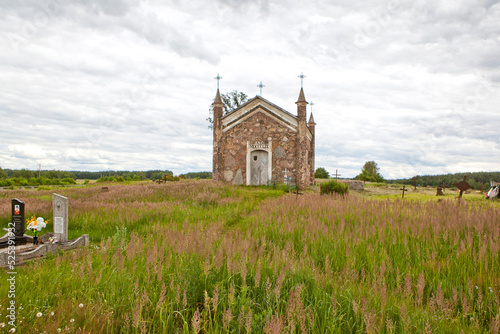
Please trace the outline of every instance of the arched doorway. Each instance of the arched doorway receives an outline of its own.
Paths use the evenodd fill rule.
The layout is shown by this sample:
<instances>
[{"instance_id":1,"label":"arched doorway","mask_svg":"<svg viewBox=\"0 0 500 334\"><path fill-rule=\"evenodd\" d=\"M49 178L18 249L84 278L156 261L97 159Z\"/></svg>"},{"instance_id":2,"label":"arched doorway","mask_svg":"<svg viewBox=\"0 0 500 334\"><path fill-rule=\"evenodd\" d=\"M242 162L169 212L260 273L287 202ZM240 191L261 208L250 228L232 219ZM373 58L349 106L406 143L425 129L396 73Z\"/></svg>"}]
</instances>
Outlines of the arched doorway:
<instances>
[{"instance_id":1,"label":"arched doorway","mask_svg":"<svg viewBox=\"0 0 500 334\"><path fill-rule=\"evenodd\" d=\"M256 150L251 152L250 157L250 177L251 185L263 185L267 184L268 179L268 175L269 153L266 151L260 150Z\"/></svg>"}]
</instances>

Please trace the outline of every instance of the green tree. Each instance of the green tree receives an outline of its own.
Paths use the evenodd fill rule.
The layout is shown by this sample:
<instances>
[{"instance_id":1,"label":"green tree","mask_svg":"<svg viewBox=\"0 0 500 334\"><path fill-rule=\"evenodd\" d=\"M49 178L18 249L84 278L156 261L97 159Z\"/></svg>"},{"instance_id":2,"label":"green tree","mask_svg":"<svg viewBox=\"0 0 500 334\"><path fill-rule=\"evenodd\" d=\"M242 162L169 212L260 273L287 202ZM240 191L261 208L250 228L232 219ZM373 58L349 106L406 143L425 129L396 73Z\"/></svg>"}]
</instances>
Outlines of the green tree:
<instances>
[{"instance_id":1,"label":"green tree","mask_svg":"<svg viewBox=\"0 0 500 334\"><path fill-rule=\"evenodd\" d=\"M315 174L315 178L322 179L327 179L329 178L329 174L324 167L320 167L316 169Z\"/></svg>"},{"instance_id":2,"label":"green tree","mask_svg":"<svg viewBox=\"0 0 500 334\"><path fill-rule=\"evenodd\" d=\"M0 179L8 178L7 177L7 175L6 174L0 166Z\"/></svg>"},{"instance_id":3,"label":"green tree","mask_svg":"<svg viewBox=\"0 0 500 334\"><path fill-rule=\"evenodd\" d=\"M383 182L385 181L379 171L380 168L378 166L376 162L372 161L367 161L369 162L365 162L360 174L355 177L354 179L359 180L375 182Z\"/></svg>"},{"instance_id":4,"label":"green tree","mask_svg":"<svg viewBox=\"0 0 500 334\"><path fill-rule=\"evenodd\" d=\"M248 101L248 97L245 93L235 90L224 94L221 94L221 98L223 103L223 116L234 110L242 105ZM207 120L210 123L209 128L212 128L213 121L212 117L208 117ZM210 113L213 114L213 107L210 108Z\"/></svg>"}]
</instances>

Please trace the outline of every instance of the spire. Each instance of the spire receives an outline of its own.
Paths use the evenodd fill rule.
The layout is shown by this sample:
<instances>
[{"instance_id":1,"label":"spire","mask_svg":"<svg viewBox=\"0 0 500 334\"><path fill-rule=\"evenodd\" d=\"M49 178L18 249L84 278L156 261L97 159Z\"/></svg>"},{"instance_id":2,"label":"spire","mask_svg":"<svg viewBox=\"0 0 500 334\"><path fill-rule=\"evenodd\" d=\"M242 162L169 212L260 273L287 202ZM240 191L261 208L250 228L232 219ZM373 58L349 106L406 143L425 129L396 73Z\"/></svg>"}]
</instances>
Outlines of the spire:
<instances>
[{"instance_id":1,"label":"spire","mask_svg":"<svg viewBox=\"0 0 500 334\"><path fill-rule=\"evenodd\" d=\"M222 105L223 103L221 98L219 89L217 89L217 91L215 99L212 105L214 105L214 106L218 104Z\"/></svg>"},{"instance_id":2,"label":"spire","mask_svg":"<svg viewBox=\"0 0 500 334\"><path fill-rule=\"evenodd\" d=\"M314 121L313 115L311 111L310 117L308 123L308 125L316 125L316 123Z\"/></svg>"},{"instance_id":3,"label":"spire","mask_svg":"<svg viewBox=\"0 0 500 334\"><path fill-rule=\"evenodd\" d=\"M307 104L309 103L305 100L305 97L304 92L302 86L299 94L298 101L297 100L296 104L302 103Z\"/></svg>"}]
</instances>

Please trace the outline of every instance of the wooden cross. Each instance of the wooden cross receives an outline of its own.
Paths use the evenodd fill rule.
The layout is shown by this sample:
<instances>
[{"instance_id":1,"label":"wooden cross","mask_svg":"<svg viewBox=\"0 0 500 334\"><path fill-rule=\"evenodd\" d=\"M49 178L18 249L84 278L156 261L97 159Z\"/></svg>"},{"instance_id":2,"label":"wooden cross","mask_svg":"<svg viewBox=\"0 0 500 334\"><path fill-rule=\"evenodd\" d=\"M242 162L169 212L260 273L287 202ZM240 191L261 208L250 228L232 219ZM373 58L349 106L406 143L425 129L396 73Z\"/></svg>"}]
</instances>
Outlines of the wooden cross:
<instances>
[{"instance_id":1,"label":"wooden cross","mask_svg":"<svg viewBox=\"0 0 500 334\"><path fill-rule=\"evenodd\" d=\"M262 88L266 86L264 85L263 84L261 80L259 85L256 86L259 88L260 88L260 94L258 95L262 96Z\"/></svg>"},{"instance_id":2,"label":"wooden cross","mask_svg":"<svg viewBox=\"0 0 500 334\"><path fill-rule=\"evenodd\" d=\"M216 77L213 78L217 80L217 89L219 89L219 82L222 78L219 74L218 72Z\"/></svg>"},{"instance_id":3,"label":"wooden cross","mask_svg":"<svg viewBox=\"0 0 500 334\"><path fill-rule=\"evenodd\" d=\"M458 198L459 199L463 198L462 197L463 192L469 189L473 189L473 187L467 183L466 179L467 177L468 176L464 175L463 180L458 183L453 183L453 185L457 187L460 191Z\"/></svg>"},{"instance_id":4,"label":"wooden cross","mask_svg":"<svg viewBox=\"0 0 500 334\"><path fill-rule=\"evenodd\" d=\"M306 76L301 72L301 74L297 77L301 79L301 88L303 88L303 80Z\"/></svg>"},{"instance_id":5,"label":"wooden cross","mask_svg":"<svg viewBox=\"0 0 500 334\"><path fill-rule=\"evenodd\" d=\"M338 174L338 170L337 169L335 174L336 182L338 180L338 176L341 176L341 174Z\"/></svg>"},{"instance_id":6,"label":"wooden cross","mask_svg":"<svg viewBox=\"0 0 500 334\"><path fill-rule=\"evenodd\" d=\"M405 185L402 186L404 187L399 190L402 190L402 199L404 199L404 195L405 191L407 191L407 189L405 187Z\"/></svg>"}]
</instances>

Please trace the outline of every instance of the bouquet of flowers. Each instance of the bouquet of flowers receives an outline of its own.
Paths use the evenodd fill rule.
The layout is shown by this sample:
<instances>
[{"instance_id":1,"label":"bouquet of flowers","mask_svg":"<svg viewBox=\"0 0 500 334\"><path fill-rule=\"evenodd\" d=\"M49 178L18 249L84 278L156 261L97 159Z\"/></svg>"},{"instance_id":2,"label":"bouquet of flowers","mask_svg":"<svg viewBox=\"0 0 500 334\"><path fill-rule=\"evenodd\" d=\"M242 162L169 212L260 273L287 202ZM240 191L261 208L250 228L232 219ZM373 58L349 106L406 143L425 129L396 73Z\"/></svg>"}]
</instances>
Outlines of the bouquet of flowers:
<instances>
[{"instance_id":1,"label":"bouquet of flowers","mask_svg":"<svg viewBox=\"0 0 500 334\"><path fill-rule=\"evenodd\" d=\"M27 228L28 230L32 230L34 234L33 240L33 244L36 245L38 244L38 232L39 232L45 227L48 222L48 221L45 222L43 218L39 217L35 219L35 216L33 216L29 219L27 219L26 224L28 225Z\"/></svg>"}]
</instances>

